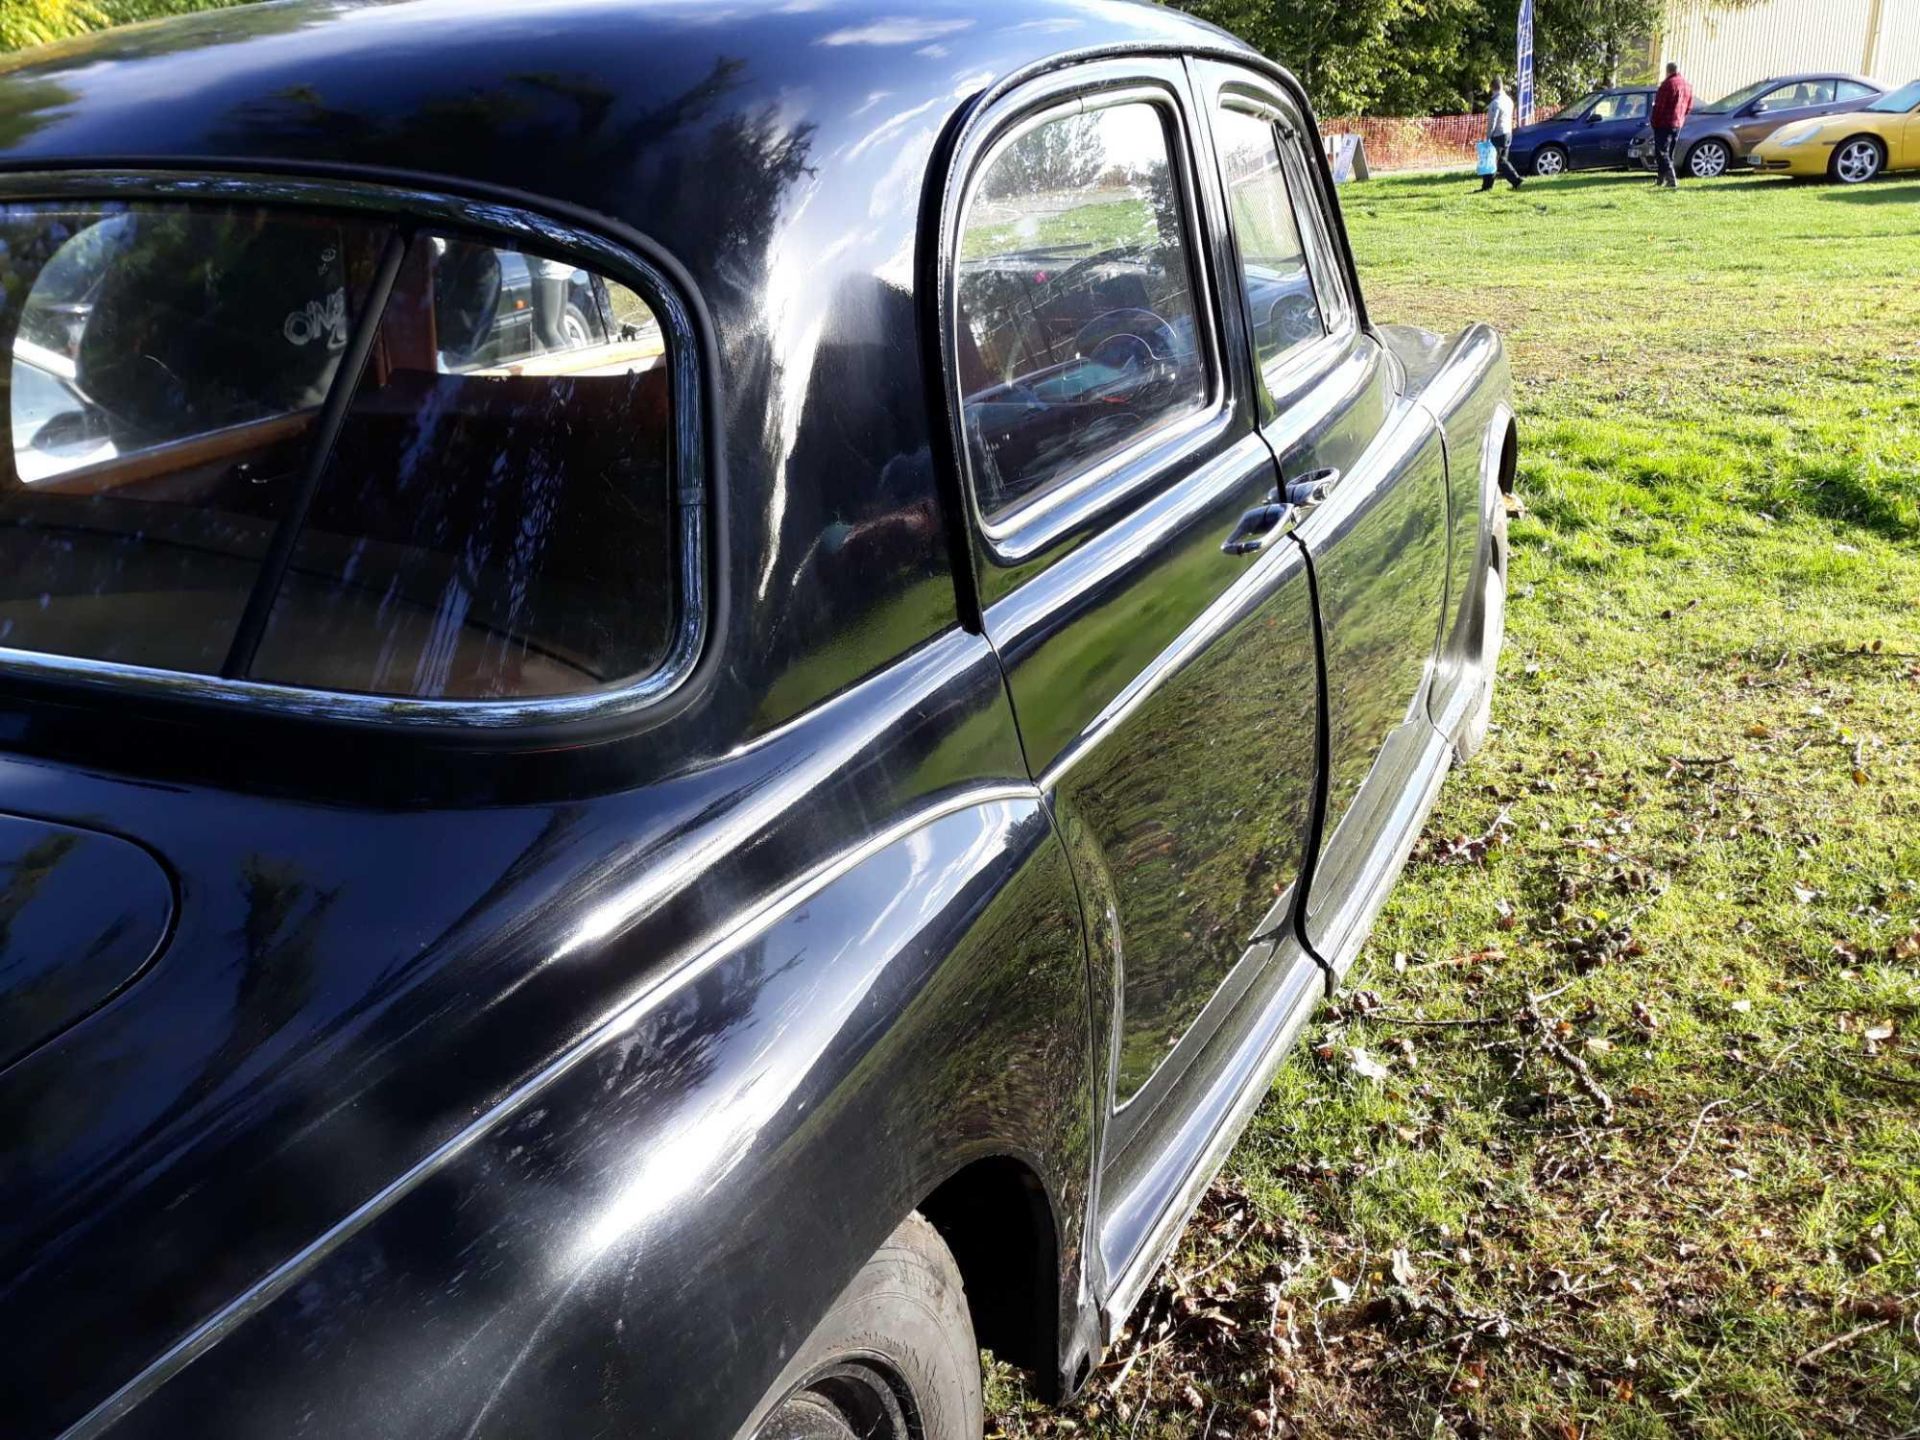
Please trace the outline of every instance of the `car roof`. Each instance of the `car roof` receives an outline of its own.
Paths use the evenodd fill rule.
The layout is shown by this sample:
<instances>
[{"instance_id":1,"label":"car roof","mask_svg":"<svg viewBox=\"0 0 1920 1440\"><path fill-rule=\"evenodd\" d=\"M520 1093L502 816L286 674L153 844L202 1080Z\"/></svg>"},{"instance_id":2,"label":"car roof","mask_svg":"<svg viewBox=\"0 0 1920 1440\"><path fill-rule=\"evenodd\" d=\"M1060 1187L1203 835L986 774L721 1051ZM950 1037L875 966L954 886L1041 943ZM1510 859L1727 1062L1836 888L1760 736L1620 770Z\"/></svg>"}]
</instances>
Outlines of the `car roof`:
<instances>
[{"instance_id":1,"label":"car roof","mask_svg":"<svg viewBox=\"0 0 1920 1440\"><path fill-rule=\"evenodd\" d=\"M1100 49L1248 48L1219 29L1143 0L573 0L280 0L123 28L0 61L0 165L124 157L343 157L374 145L403 150L413 166L463 174L486 169L481 140L514 119L554 122L570 106L579 125L624 125L638 144L719 101L750 92L775 110L784 129L827 125L874 95L915 98L936 119L993 80L1059 53Z\"/></svg>"},{"instance_id":2,"label":"car roof","mask_svg":"<svg viewBox=\"0 0 1920 1440\"><path fill-rule=\"evenodd\" d=\"M1831 70L1787 73L1748 84L1786 84L1830 80L1856 82L1884 92L1885 87L1873 79L1856 73ZM1737 88L1748 88L1747 84Z\"/></svg>"},{"instance_id":3,"label":"car roof","mask_svg":"<svg viewBox=\"0 0 1920 1440\"><path fill-rule=\"evenodd\" d=\"M809 308L816 297L789 292L803 273L825 294L844 278L870 300L872 276L909 276L925 180L958 113L999 82L1066 54L1201 51L1258 58L1243 42L1173 9L1139 0L561 0L278 0L112 31L0 61L0 172L81 167L234 171L378 180L538 210L621 237L620 226L673 257L711 310L763 317L771 303Z\"/></svg>"}]
</instances>

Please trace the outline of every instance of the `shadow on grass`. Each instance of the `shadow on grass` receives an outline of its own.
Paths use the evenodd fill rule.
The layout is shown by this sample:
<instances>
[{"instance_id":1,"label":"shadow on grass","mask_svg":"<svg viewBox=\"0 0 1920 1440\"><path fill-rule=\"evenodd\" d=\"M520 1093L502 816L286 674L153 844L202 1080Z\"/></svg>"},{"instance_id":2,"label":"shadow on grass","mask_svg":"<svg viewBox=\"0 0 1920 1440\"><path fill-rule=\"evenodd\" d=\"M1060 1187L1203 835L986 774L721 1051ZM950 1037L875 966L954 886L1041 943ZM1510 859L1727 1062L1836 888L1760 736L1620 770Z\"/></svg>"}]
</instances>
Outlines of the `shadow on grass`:
<instances>
[{"instance_id":1,"label":"shadow on grass","mask_svg":"<svg viewBox=\"0 0 1920 1440\"><path fill-rule=\"evenodd\" d=\"M1544 190L1583 190L1631 185L1651 185L1652 172L1628 171L1593 171L1555 177L1523 176L1527 188L1540 187ZM1384 172L1375 174L1372 179L1391 181L1397 190L1444 192L1449 190L1476 191L1482 178L1467 168L1441 172Z\"/></svg>"},{"instance_id":2,"label":"shadow on grass","mask_svg":"<svg viewBox=\"0 0 1920 1440\"><path fill-rule=\"evenodd\" d=\"M1820 197L1827 200L1855 204L1875 205L1897 203L1920 207L1920 180L1872 182L1864 186L1837 188Z\"/></svg>"}]
</instances>

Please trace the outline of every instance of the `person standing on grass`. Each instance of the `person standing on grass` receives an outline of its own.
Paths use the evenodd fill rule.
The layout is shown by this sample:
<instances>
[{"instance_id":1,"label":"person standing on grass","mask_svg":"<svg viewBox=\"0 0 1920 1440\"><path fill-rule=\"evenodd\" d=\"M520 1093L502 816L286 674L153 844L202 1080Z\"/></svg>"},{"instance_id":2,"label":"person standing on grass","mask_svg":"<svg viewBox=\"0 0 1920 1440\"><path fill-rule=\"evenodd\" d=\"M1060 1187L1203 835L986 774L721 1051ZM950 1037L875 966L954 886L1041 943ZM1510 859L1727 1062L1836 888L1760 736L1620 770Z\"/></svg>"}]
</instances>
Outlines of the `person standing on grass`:
<instances>
[{"instance_id":1,"label":"person standing on grass","mask_svg":"<svg viewBox=\"0 0 1920 1440\"><path fill-rule=\"evenodd\" d=\"M1514 189L1520 188L1523 179L1508 160L1514 126L1515 107L1511 98L1505 93L1503 79L1496 76L1492 83L1492 93L1487 112L1487 141L1495 147L1497 173L1507 178ZM1491 173L1483 177L1482 193L1493 189L1497 175Z\"/></svg>"},{"instance_id":2,"label":"person standing on grass","mask_svg":"<svg viewBox=\"0 0 1920 1440\"><path fill-rule=\"evenodd\" d=\"M1656 185L1677 190L1674 154L1678 134L1693 106L1693 91L1676 62L1669 62L1665 68L1665 77L1657 90L1652 109L1651 123L1658 166Z\"/></svg>"}]
</instances>

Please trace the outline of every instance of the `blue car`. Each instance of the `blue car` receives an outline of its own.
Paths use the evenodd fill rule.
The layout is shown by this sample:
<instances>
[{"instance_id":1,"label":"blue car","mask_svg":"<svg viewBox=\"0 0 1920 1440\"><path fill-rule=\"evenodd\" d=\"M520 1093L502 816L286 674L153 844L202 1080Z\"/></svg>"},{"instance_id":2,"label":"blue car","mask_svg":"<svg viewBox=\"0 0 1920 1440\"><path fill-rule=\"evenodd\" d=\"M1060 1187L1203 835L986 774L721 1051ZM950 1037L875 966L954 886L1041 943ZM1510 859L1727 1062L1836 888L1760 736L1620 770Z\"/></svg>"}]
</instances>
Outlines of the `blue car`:
<instances>
[{"instance_id":1,"label":"blue car","mask_svg":"<svg viewBox=\"0 0 1920 1440\"><path fill-rule=\"evenodd\" d=\"M1517 128L1510 153L1511 162L1521 173L1549 177L1578 169L1623 168L1629 164L1628 146L1634 135L1646 124L1655 91L1652 86L1614 87L1591 93L1550 118Z\"/></svg>"}]
</instances>

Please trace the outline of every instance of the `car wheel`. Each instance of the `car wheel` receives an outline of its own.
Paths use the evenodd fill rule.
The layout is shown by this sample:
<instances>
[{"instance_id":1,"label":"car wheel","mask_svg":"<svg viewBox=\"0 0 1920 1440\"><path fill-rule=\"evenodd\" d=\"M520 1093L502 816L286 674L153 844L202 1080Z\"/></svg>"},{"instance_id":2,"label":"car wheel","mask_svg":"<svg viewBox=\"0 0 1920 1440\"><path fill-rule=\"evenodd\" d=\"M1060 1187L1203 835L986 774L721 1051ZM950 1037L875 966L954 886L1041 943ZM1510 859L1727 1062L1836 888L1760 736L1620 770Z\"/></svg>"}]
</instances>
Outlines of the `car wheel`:
<instances>
[{"instance_id":1,"label":"car wheel","mask_svg":"<svg viewBox=\"0 0 1920 1440\"><path fill-rule=\"evenodd\" d=\"M1879 142L1869 136L1856 136L1837 146L1829 162L1829 173L1832 179L1842 184L1859 184L1876 178L1885 167L1886 155Z\"/></svg>"},{"instance_id":2,"label":"car wheel","mask_svg":"<svg viewBox=\"0 0 1920 1440\"><path fill-rule=\"evenodd\" d=\"M777 1398L755 1432L758 1440L981 1440L983 1421L979 1357L958 1266L934 1227L916 1212L904 1222L853 1279L796 1354L771 1392Z\"/></svg>"},{"instance_id":3,"label":"car wheel","mask_svg":"<svg viewBox=\"0 0 1920 1440\"><path fill-rule=\"evenodd\" d=\"M1549 145L1541 148L1535 155L1532 169L1536 176L1549 177L1563 174L1569 168L1567 152L1559 146Z\"/></svg>"},{"instance_id":4,"label":"car wheel","mask_svg":"<svg viewBox=\"0 0 1920 1440\"><path fill-rule=\"evenodd\" d=\"M592 328L585 312L578 305L568 304L561 322L562 335L568 349L582 349L592 344Z\"/></svg>"},{"instance_id":5,"label":"car wheel","mask_svg":"<svg viewBox=\"0 0 1920 1440\"><path fill-rule=\"evenodd\" d=\"M1687 167L1690 174L1699 179L1710 179L1719 177L1727 171L1731 160L1730 151L1724 143L1718 140L1709 139L1696 144L1689 153Z\"/></svg>"}]
</instances>

